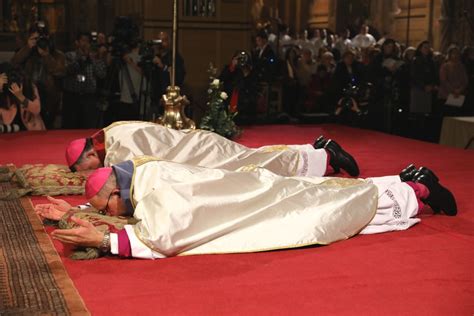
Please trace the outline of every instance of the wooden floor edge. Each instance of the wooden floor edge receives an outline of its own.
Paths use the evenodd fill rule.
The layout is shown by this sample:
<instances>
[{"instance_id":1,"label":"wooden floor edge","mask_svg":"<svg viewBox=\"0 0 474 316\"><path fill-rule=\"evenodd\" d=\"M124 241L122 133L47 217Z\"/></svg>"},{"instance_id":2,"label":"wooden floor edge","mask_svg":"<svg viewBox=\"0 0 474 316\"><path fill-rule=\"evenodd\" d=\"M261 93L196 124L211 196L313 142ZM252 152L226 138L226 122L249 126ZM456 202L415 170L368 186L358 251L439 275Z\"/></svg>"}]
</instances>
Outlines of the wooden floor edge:
<instances>
[{"instance_id":1,"label":"wooden floor edge","mask_svg":"<svg viewBox=\"0 0 474 316\"><path fill-rule=\"evenodd\" d=\"M90 315L90 314L83 300L66 270L59 255L50 238L46 232L42 223L36 214L31 200L27 197L22 197L20 200L22 206L25 210L31 224L36 237L43 252L56 282L63 294L70 314L75 315Z\"/></svg>"}]
</instances>

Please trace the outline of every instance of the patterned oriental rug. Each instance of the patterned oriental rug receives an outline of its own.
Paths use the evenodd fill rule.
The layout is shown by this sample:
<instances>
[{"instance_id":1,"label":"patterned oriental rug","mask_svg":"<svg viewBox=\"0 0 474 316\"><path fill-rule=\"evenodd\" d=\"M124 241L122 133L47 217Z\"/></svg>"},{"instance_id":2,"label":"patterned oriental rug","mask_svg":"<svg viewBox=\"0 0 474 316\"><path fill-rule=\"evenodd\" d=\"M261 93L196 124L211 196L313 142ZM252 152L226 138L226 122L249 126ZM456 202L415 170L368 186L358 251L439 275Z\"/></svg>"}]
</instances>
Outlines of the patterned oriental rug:
<instances>
[{"instance_id":1,"label":"patterned oriental rug","mask_svg":"<svg viewBox=\"0 0 474 316\"><path fill-rule=\"evenodd\" d=\"M46 233L40 220L36 215L30 200L26 198L0 201L0 315L90 315L67 273L51 241ZM0 183L0 194L5 193L13 188L7 183Z\"/></svg>"}]
</instances>

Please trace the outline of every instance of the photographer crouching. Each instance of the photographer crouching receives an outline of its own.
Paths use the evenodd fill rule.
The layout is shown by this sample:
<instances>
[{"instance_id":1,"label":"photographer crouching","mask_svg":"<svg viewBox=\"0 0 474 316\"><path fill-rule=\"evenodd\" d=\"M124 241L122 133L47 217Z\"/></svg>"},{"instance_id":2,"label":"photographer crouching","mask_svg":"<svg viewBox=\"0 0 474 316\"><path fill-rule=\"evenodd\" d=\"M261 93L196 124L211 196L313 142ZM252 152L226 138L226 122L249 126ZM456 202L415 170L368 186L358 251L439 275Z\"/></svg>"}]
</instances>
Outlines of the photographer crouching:
<instances>
[{"instance_id":1,"label":"photographer crouching","mask_svg":"<svg viewBox=\"0 0 474 316\"><path fill-rule=\"evenodd\" d=\"M60 81L65 74L65 57L63 53L55 48L44 22L38 22L29 29L27 42L26 45L16 52L11 61L14 65L22 68L27 76L30 77L37 88L42 101L42 107L41 114L47 128L50 129L54 127L54 122L59 110L61 99L61 92Z\"/></svg>"},{"instance_id":2,"label":"photographer crouching","mask_svg":"<svg viewBox=\"0 0 474 316\"><path fill-rule=\"evenodd\" d=\"M75 43L77 50L66 53L66 76L64 79L64 86L62 116L62 127L67 129L90 128L94 128L98 127L99 111L97 104L97 79L105 78L107 73L106 64L103 59L98 59L96 54L91 54L91 33L83 32L77 35Z\"/></svg>"},{"instance_id":3,"label":"photographer crouching","mask_svg":"<svg viewBox=\"0 0 474 316\"><path fill-rule=\"evenodd\" d=\"M22 130L45 130L45 126L40 115L41 105L37 87L26 77L21 69L15 68L10 63L0 64L0 133L7 133L16 132Z\"/></svg>"},{"instance_id":4,"label":"photographer crouching","mask_svg":"<svg viewBox=\"0 0 474 316\"><path fill-rule=\"evenodd\" d=\"M361 101L369 97L365 95L370 91L366 88L369 86L364 80L362 64L356 60L356 56L355 52L349 49L343 53L341 60L336 67L333 80L337 101L334 113L335 116L340 123L354 125L360 123L361 117L366 115L367 111L360 105L362 105Z\"/></svg>"}]
</instances>

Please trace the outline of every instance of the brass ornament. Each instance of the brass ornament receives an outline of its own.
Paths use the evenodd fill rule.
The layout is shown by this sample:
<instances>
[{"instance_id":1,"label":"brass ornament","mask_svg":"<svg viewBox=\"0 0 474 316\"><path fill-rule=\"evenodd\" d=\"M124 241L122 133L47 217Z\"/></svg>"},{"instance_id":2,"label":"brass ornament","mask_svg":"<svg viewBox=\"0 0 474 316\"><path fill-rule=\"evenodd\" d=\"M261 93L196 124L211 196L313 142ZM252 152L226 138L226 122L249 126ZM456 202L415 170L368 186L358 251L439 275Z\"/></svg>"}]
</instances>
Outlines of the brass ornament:
<instances>
[{"instance_id":1,"label":"brass ornament","mask_svg":"<svg viewBox=\"0 0 474 316\"><path fill-rule=\"evenodd\" d=\"M157 119L156 123L160 124L166 127L176 129L195 129L196 127L194 121L186 117L184 110L185 106L189 105L190 103L186 96L180 96L180 88L176 86L169 86L167 89L167 93L163 96L161 101L165 109L164 113L161 117Z\"/></svg>"}]
</instances>

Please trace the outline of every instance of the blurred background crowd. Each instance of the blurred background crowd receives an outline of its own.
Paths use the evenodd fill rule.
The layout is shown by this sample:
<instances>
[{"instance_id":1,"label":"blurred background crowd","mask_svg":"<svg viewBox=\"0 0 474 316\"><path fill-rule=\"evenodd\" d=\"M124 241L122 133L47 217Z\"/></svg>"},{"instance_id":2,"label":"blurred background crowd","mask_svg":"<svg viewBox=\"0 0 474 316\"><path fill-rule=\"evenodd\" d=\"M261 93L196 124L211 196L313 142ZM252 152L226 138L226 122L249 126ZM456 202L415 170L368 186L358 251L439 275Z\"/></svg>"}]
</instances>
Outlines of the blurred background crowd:
<instances>
[{"instance_id":1,"label":"blurred background crowd","mask_svg":"<svg viewBox=\"0 0 474 316\"><path fill-rule=\"evenodd\" d=\"M430 41L424 40L412 46L374 28L368 19L359 19L357 25L353 24L336 32L328 28L310 26L297 32L290 29L288 22L273 14L271 18L261 19L249 30L251 41L247 47L236 45L232 48L235 52L217 73L229 98L225 101L239 112L236 118L239 124L301 122L334 122L432 141L438 141L443 116L474 116L474 48L467 43L452 42L441 51L434 50ZM99 128L118 120L153 120L164 112L160 101L170 83L172 63L171 42L168 30L160 30L150 39L144 40L140 23L133 17L114 17L113 28L109 31L76 30L71 42L59 48L49 27L49 21L36 13L26 22L27 28L17 36L17 48L10 59L0 64L0 132L8 132L62 128ZM187 75L185 58L194 58L190 55L182 56L178 50L175 68L177 86L186 86ZM216 16L219 2L207 0L203 10L211 18ZM196 113L202 112L205 104L194 102L187 108L188 116L196 118ZM200 15L198 6L184 6L185 13ZM472 22L471 13L466 11L466 20ZM196 41L189 36L180 41Z\"/></svg>"},{"instance_id":2,"label":"blurred background crowd","mask_svg":"<svg viewBox=\"0 0 474 316\"><path fill-rule=\"evenodd\" d=\"M290 116L304 121L318 118L408 136L415 134L436 141L438 137L441 121L444 116L474 115L474 49L470 46L459 46L453 43L444 52L434 51L429 41L422 41L416 46L407 46L387 36L372 36L369 26L362 24L359 33L353 34L348 28L337 35L326 29L306 30L301 38L292 39L283 23L278 43L275 35L264 30L259 31L256 36L256 47L248 56L243 52L238 53L220 76L226 83L229 79L229 74L240 61L242 71L240 85L248 86L245 98L251 99L238 108L241 114L251 117L266 109L259 98L268 87L280 80L282 84L282 110ZM259 86L260 94L250 88Z\"/></svg>"}]
</instances>

